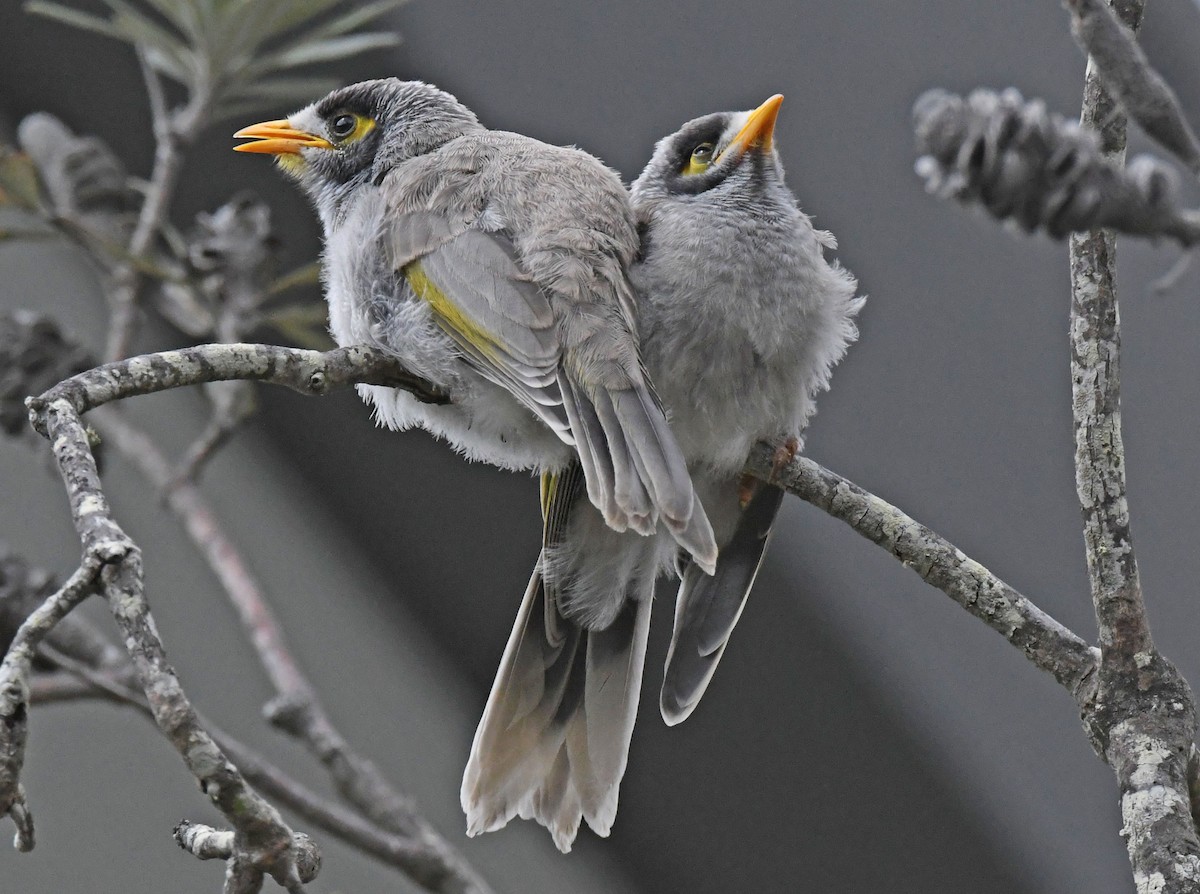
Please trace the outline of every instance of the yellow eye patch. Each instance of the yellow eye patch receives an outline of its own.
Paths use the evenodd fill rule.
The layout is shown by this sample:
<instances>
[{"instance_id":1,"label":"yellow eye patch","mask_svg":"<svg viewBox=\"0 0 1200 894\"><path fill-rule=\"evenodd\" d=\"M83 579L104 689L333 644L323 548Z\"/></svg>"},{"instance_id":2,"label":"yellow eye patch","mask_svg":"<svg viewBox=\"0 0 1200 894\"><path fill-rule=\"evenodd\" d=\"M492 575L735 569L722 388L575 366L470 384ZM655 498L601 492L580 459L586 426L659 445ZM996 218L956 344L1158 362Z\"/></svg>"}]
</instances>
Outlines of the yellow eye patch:
<instances>
[{"instance_id":1,"label":"yellow eye patch","mask_svg":"<svg viewBox=\"0 0 1200 894\"><path fill-rule=\"evenodd\" d=\"M376 127L376 121L368 116L347 112L334 115L329 121L328 129L331 136L339 145L349 144L360 140Z\"/></svg>"},{"instance_id":2,"label":"yellow eye patch","mask_svg":"<svg viewBox=\"0 0 1200 894\"><path fill-rule=\"evenodd\" d=\"M709 168L713 162L715 146L709 142L704 142L694 148L688 161L682 169L681 174L686 176L700 174Z\"/></svg>"}]
</instances>

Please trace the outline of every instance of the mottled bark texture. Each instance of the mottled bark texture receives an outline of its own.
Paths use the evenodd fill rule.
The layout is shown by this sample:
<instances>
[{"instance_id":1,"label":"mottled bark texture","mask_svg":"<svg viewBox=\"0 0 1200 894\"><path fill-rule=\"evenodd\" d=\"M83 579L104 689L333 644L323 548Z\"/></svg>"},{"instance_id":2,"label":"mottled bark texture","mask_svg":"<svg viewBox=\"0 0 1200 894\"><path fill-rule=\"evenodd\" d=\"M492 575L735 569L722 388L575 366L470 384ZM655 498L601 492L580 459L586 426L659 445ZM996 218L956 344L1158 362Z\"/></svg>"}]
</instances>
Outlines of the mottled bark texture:
<instances>
[{"instance_id":1,"label":"mottled bark texture","mask_svg":"<svg viewBox=\"0 0 1200 894\"><path fill-rule=\"evenodd\" d=\"M159 489L226 587L277 691L267 715L277 726L301 740L330 770L342 795L367 818L333 808L205 723L192 708L165 657L145 600L137 549L114 522L103 494L80 413L126 397L212 381L259 380L282 384L308 394L322 394L338 386L366 382L406 388L422 400L442 402L446 397L383 353L364 348L339 349L325 353L259 345L218 344L133 358L82 372L27 402L33 426L52 440L87 556L97 556L88 566L107 597L144 692L148 709L234 830L217 833L223 846L214 850L212 835L196 833L179 838L196 855L221 856L227 861L226 891L259 891L264 873L292 891L316 872L315 844L287 828L278 813L247 785L246 775L304 815L406 872L427 890L452 894L487 894L489 887L367 760L356 753L334 728L287 649L282 632L258 586L192 482L172 479L172 468L153 442L119 416L104 408L95 417L98 428ZM11 717L13 734L0 741L0 785L5 797L0 803L17 821L27 816L18 783L25 742L24 720L27 708L30 646L12 650L18 700L6 714L0 701L0 720ZM251 771L243 776L226 755L231 750ZM106 688L121 699L120 686Z\"/></svg>"},{"instance_id":2,"label":"mottled bark texture","mask_svg":"<svg viewBox=\"0 0 1200 894\"><path fill-rule=\"evenodd\" d=\"M1124 835L1139 894L1169 894L1200 891L1200 839L1193 819L1189 782L1189 762L1196 734L1195 704L1188 683L1155 647L1149 629L1133 545L1126 492L1120 409L1120 322L1115 280L1115 235L1102 230L1073 236L1070 243L1071 302L1070 323L1071 365L1077 490L1083 518L1087 562L1102 654L1094 700L1083 705L1083 721L1096 750L1114 770L1120 787ZM1125 117L1106 88L1099 68L1093 59L1087 73L1081 122L1099 131L1104 150L1119 160L1125 148ZM1128 28L1136 29L1145 4L1139 0L1119 0L1113 8Z\"/></svg>"},{"instance_id":3,"label":"mottled bark texture","mask_svg":"<svg viewBox=\"0 0 1200 894\"><path fill-rule=\"evenodd\" d=\"M407 370L396 358L376 349L360 346L322 352L257 344L210 344L185 349L142 355L128 360L109 363L67 379L44 394L27 402L34 426L45 435L41 417L48 405L55 400L65 400L79 414L112 401L196 384L239 379L261 381L282 385L304 394L321 395L339 387L362 383L401 388L428 403L445 403L449 398L423 379Z\"/></svg>"},{"instance_id":4,"label":"mottled bark texture","mask_svg":"<svg viewBox=\"0 0 1200 894\"><path fill-rule=\"evenodd\" d=\"M77 411L64 396L30 401L39 429L49 438L68 493L73 519L83 545L83 561L71 581L24 622L0 670L0 806L18 822L18 845L32 845L32 831L18 779L25 746L25 721L28 711L28 674L36 642L89 593L96 589L105 595L156 723L179 753L204 792L232 825L236 847L229 865L238 867L238 886L225 885L229 893L258 890L265 874L290 890L299 890L301 843L274 808L255 793L202 726L166 656L144 595L140 550L115 522L102 490L86 432Z\"/></svg>"},{"instance_id":5,"label":"mottled bark texture","mask_svg":"<svg viewBox=\"0 0 1200 894\"><path fill-rule=\"evenodd\" d=\"M1090 694L1098 661L1098 651L952 544L884 500L808 458L798 455L781 468L776 468L776 446L759 443L752 452L745 471L776 484L851 526L856 532L891 553L896 558L1020 649L1034 665L1050 674L1080 701Z\"/></svg>"}]
</instances>

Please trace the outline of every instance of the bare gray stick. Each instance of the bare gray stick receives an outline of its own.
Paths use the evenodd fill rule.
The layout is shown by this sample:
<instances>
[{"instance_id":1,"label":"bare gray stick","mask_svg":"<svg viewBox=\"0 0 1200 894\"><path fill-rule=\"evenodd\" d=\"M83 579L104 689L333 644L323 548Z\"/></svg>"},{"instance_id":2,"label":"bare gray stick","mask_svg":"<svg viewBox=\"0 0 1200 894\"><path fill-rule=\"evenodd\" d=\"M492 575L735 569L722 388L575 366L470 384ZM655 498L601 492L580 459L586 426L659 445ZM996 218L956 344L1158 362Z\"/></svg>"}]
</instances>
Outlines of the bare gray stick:
<instances>
[{"instance_id":1,"label":"bare gray stick","mask_svg":"<svg viewBox=\"0 0 1200 894\"><path fill-rule=\"evenodd\" d=\"M1135 119L1146 133L1174 155L1194 173L1200 175L1200 143L1185 117L1175 93L1148 60L1134 36L1141 14L1141 5L1126 19L1128 26L1121 22L1103 0L1063 0L1072 15L1072 32L1109 92L1117 97L1127 114ZM1131 10L1131 5L1125 3L1124 10Z\"/></svg>"},{"instance_id":2,"label":"bare gray stick","mask_svg":"<svg viewBox=\"0 0 1200 894\"><path fill-rule=\"evenodd\" d=\"M39 644L59 621L95 590L101 562L90 553L64 586L52 595L28 617L18 630L0 666L0 815L11 814L19 831L15 843L18 850L27 851L34 847L33 824L29 816L20 780L28 732L29 680L33 656Z\"/></svg>"},{"instance_id":3,"label":"bare gray stick","mask_svg":"<svg viewBox=\"0 0 1200 894\"><path fill-rule=\"evenodd\" d=\"M67 398L60 397L39 403L36 412L40 428L50 440L70 499L73 517L84 546L85 560L98 561L100 583L155 719L213 803L229 821L236 833L239 888L225 887L231 893L255 890L254 876L269 875L288 890L299 890L299 867L303 853L296 836L283 821L277 810L254 792L201 725L165 655L144 595L140 551L115 522L101 489L89 442L78 414Z\"/></svg>"},{"instance_id":4,"label":"bare gray stick","mask_svg":"<svg viewBox=\"0 0 1200 894\"><path fill-rule=\"evenodd\" d=\"M1080 702L1090 693L1099 657L1095 649L945 539L879 497L802 455L777 468L775 445L758 444L751 453L746 468L747 473L776 484L851 526L856 532L880 546L1017 647L1036 666L1050 674Z\"/></svg>"},{"instance_id":5,"label":"bare gray stick","mask_svg":"<svg viewBox=\"0 0 1200 894\"><path fill-rule=\"evenodd\" d=\"M128 249L131 260L117 269L107 292L110 308L110 316L105 358L118 361L128 355L137 326L137 309L142 278L136 263L146 257L165 220L182 167L182 150L208 121L209 95L207 90L193 92L186 107L173 112L168 110L161 80L148 61L144 50L139 48L138 56L152 114L155 140L155 158L146 193Z\"/></svg>"},{"instance_id":6,"label":"bare gray stick","mask_svg":"<svg viewBox=\"0 0 1200 894\"><path fill-rule=\"evenodd\" d=\"M190 482L174 480L171 466L150 438L113 413L98 413L95 419L102 436L165 494L166 501L214 572L233 605L277 694L265 710L270 722L299 740L329 771L342 797L382 829L410 840L402 847L391 839L383 844L390 861L428 890L442 894L488 894L490 888L463 857L418 813L411 800L398 793L371 761L358 754L333 725L289 649L285 637L262 588L198 488ZM244 774L251 777L245 766L238 762Z\"/></svg>"},{"instance_id":7,"label":"bare gray stick","mask_svg":"<svg viewBox=\"0 0 1200 894\"><path fill-rule=\"evenodd\" d=\"M389 832L349 810L336 805L301 784L198 712L201 723L254 787L309 822L337 837L346 843L413 877L435 877L440 870L426 847L407 836ZM130 688L122 672L100 670L66 656L57 654L43 646L42 651L67 670L61 673L35 675L32 684L32 704L38 704L43 693L48 701L100 697L131 707L150 720L154 718L141 693ZM443 889L468 891L467 886L452 889L444 885ZM69 677L70 685L60 677Z\"/></svg>"}]
</instances>

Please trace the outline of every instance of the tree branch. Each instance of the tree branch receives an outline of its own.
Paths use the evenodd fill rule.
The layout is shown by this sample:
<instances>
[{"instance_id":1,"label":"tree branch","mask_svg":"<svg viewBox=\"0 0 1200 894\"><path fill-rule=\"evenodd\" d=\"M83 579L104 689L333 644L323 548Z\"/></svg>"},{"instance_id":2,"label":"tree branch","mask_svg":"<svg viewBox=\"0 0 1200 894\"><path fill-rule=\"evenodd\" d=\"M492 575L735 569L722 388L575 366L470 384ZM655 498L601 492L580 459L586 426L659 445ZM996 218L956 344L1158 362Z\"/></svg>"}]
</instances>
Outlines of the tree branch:
<instances>
[{"instance_id":1,"label":"tree branch","mask_svg":"<svg viewBox=\"0 0 1200 894\"><path fill-rule=\"evenodd\" d=\"M147 189L128 248L131 261L119 267L107 289L110 309L110 317L105 357L110 360L120 360L128 355L136 329L137 311L141 277L137 262L145 259L166 218L182 166L182 149L192 141L207 121L209 97L193 94L187 107L173 113L168 110L161 80L147 60L145 50L139 46L137 54L147 91L152 116L155 141L155 158Z\"/></svg>"},{"instance_id":2,"label":"tree branch","mask_svg":"<svg viewBox=\"0 0 1200 894\"><path fill-rule=\"evenodd\" d=\"M67 398L57 397L41 403L37 412L39 427L50 440L67 490L74 520L85 550L82 567L57 601L34 614L21 629L47 629L97 583L105 595L155 719L209 797L234 828L237 845L236 865L241 868L239 887L227 891L254 891L253 878L269 875L286 888L299 890L299 867L306 854L302 841L288 828L276 810L253 791L202 726L167 659L145 599L140 551L114 520L103 493L88 438L78 414ZM2 688L6 703L0 711L0 736L11 732L11 744L0 748L4 755L2 806L20 820L25 808L13 795L24 749L24 725L28 687L24 678ZM3 666L27 669L32 646L11 650Z\"/></svg>"},{"instance_id":3,"label":"tree branch","mask_svg":"<svg viewBox=\"0 0 1200 894\"><path fill-rule=\"evenodd\" d=\"M1034 665L1050 674L1081 703L1089 696L1098 661L1097 651L958 548L884 500L808 458L798 455L781 468L776 467L777 446L760 442L752 451L745 468L748 473L777 485L849 525L862 536L882 547L931 585L939 589L1022 651Z\"/></svg>"},{"instance_id":4,"label":"tree branch","mask_svg":"<svg viewBox=\"0 0 1200 894\"><path fill-rule=\"evenodd\" d=\"M1107 91L1118 98L1125 111L1137 121L1146 133L1171 152L1195 174L1200 174L1200 143L1187 121L1174 91L1150 63L1133 34L1139 24L1144 2L1136 5L1125 3L1122 7L1123 23L1104 0L1063 0L1072 14L1072 33L1089 58L1094 72L1101 78Z\"/></svg>"},{"instance_id":5,"label":"tree branch","mask_svg":"<svg viewBox=\"0 0 1200 894\"><path fill-rule=\"evenodd\" d=\"M96 589L97 577L101 564L93 555L85 555L84 561L63 587L52 595L24 621L18 630L0 666L0 815L10 814L18 826L16 846L19 851L30 851L34 845L34 830L19 780L23 762L28 732L29 678L34 654L39 644L53 629L55 625Z\"/></svg>"},{"instance_id":6,"label":"tree branch","mask_svg":"<svg viewBox=\"0 0 1200 894\"><path fill-rule=\"evenodd\" d=\"M1070 261L1072 292L1070 323L1072 388L1077 489L1083 518L1086 554L1102 652L1094 704L1085 706L1084 721L1097 751L1114 770L1121 793L1123 831L1138 892L1195 892L1200 884L1200 842L1193 817L1188 768L1197 726L1194 698L1186 682L1172 664L1159 653L1151 639L1130 530L1120 418L1120 330L1115 278L1115 236L1109 231L1096 231L1070 239ZM1119 161L1125 150L1126 120L1104 85L1095 59L1089 61L1081 121L1099 131L1103 149ZM1138 27L1144 0L1118 0L1113 7L1128 28Z\"/></svg>"},{"instance_id":7,"label":"tree branch","mask_svg":"<svg viewBox=\"0 0 1200 894\"><path fill-rule=\"evenodd\" d=\"M411 801L396 791L372 762L356 752L334 726L287 646L285 635L266 598L265 593L197 486L174 478L172 468L151 439L115 414L105 413L95 418L102 436L164 494L167 503L213 571L233 605L277 695L264 710L271 723L300 741L329 770L341 796L379 827L406 840L402 845L392 836L371 835L360 821L356 833L361 840L374 839L368 851L389 854L386 859L428 890L445 894L487 894L491 889L462 856L419 814ZM254 780L244 764L233 754L244 774ZM288 795L293 807L304 798ZM312 814L299 811L311 820Z\"/></svg>"},{"instance_id":8,"label":"tree branch","mask_svg":"<svg viewBox=\"0 0 1200 894\"><path fill-rule=\"evenodd\" d=\"M339 806L304 786L198 712L201 723L254 787L318 828L328 832L346 843L415 878L446 876L445 869L437 864L424 843L401 834L391 833L348 809ZM103 698L132 708L152 722L154 717L143 696L128 686L125 670L103 670L61 654L43 645L41 652L65 670L59 673L36 675L31 682L32 705L85 698ZM437 890L488 893L488 888L444 881Z\"/></svg>"},{"instance_id":9,"label":"tree branch","mask_svg":"<svg viewBox=\"0 0 1200 894\"><path fill-rule=\"evenodd\" d=\"M354 384L374 384L400 388L429 403L448 403L449 397L422 378L406 369L396 358L378 349L360 346L321 352L259 344L212 344L150 354L102 365L65 380L44 394L26 401L34 428L46 434L44 417L50 403L64 400L78 415L115 400L208 382L244 379L280 384L306 395L323 395L332 390Z\"/></svg>"},{"instance_id":10,"label":"tree branch","mask_svg":"<svg viewBox=\"0 0 1200 894\"><path fill-rule=\"evenodd\" d=\"M400 867L429 890L451 894L488 893L488 886L383 777L372 763L356 753L334 728L286 646L281 629L256 581L193 483L172 481L172 468L153 442L116 414L102 410L94 419L100 431L159 489L225 587L278 693L267 712L275 724L299 739L329 768L343 796L386 832L348 815L331 818L318 797L288 793L291 803L302 803L308 815L324 812L326 819L368 841L367 848ZM65 408L73 414L137 394L146 394L178 386L233 379L254 379L285 384L304 393L323 393L337 386L365 382L405 387L422 399L444 401L446 396L399 365L394 358L372 349L339 349L325 354L270 346L220 344L133 358L83 372L27 402L35 427L50 436L52 410ZM265 772L261 776L280 789L282 774Z\"/></svg>"}]
</instances>

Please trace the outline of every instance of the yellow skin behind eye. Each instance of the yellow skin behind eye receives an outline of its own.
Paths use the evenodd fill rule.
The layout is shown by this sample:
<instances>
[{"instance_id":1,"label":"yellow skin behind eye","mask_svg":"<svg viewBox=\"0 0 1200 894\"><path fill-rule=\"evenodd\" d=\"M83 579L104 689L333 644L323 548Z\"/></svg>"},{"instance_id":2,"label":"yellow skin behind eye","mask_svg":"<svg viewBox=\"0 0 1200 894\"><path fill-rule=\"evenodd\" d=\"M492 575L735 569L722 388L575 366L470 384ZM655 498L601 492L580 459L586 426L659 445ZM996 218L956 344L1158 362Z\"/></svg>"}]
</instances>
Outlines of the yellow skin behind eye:
<instances>
[{"instance_id":1,"label":"yellow skin behind eye","mask_svg":"<svg viewBox=\"0 0 1200 894\"><path fill-rule=\"evenodd\" d=\"M703 143L696 147L686 164L681 171L682 175L687 176L699 174L707 170L713 164L715 147L710 143Z\"/></svg>"},{"instance_id":2,"label":"yellow skin behind eye","mask_svg":"<svg viewBox=\"0 0 1200 894\"><path fill-rule=\"evenodd\" d=\"M343 144L353 143L360 140L373 130L376 126L375 120L366 116L355 114L354 117L356 124L355 129L347 136L340 141Z\"/></svg>"}]
</instances>

